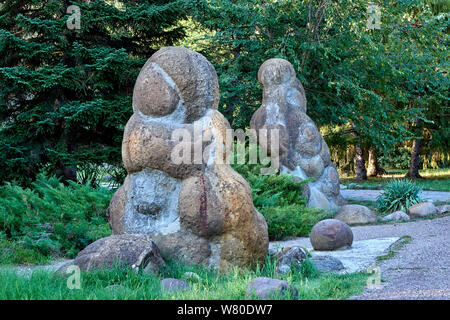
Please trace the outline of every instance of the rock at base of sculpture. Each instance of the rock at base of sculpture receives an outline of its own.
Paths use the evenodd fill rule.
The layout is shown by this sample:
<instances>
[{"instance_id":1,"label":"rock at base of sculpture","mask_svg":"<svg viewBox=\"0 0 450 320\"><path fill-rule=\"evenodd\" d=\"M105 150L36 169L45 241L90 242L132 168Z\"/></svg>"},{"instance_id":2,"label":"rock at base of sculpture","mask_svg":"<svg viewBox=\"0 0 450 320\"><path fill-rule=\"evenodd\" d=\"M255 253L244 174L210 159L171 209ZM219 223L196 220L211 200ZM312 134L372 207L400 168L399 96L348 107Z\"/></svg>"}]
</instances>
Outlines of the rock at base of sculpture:
<instances>
[{"instance_id":1,"label":"rock at base of sculpture","mask_svg":"<svg viewBox=\"0 0 450 320\"><path fill-rule=\"evenodd\" d=\"M247 287L246 296L247 300L255 297L263 300L272 299L276 297L284 297L288 295L291 298L298 298L298 292L296 288L290 283L286 281L275 279L263 277L259 277L252 280Z\"/></svg>"},{"instance_id":2,"label":"rock at base of sculpture","mask_svg":"<svg viewBox=\"0 0 450 320\"><path fill-rule=\"evenodd\" d=\"M297 78L293 66L287 61L283 59L269 59L263 63L258 72L258 79L263 86L263 97L262 106L256 111L251 120L250 127L255 130L266 129L269 136L271 130L275 129L279 130L279 154L282 173L291 174L304 180L313 177L315 181L308 183L308 206L331 210L335 210L345 202L340 193L340 186L338 173L331 161L328 147L313 121L306 115L306 98L303 86ZM270 154L270 149L265 141L259 140L260 145ZM274 158L279 155L270 155Z\"/></svg>"},{"instance_id":3,"label":"rock at base of sculpture","mask_svg":"<svg viewBox=\"0 0 450 320\"><path fill-rule=\"evenodd\" d=\"M248 183L227 164L221 151L228 148L225 144L226 130L230 128L228 121L217 110L219 95L218 80L214 67L200 54L182 47L165 47L158 51L145 63L136 81L133 96L133 114L126 126L122 146L122 158L128 174L123 185L114 195L107 212L108 219L114 234L133 233L149 234L159 247L163 257L191 264L199 264L224 270L235 266L246 267L261 262L267 254L268 246L267 225L262 215L254 209L251 191Z\"/></svg>"},{"instance_id":4,"label":"rock at base of sculpture","mask_svg":"<svg viewBox=\"0 0 450 320\"><path fill-rule=\"evenodd\" d=\"M368 208L364 206L360 205L350 204L352 205L345 205L340 208L334 218L342 221L348 224L362 224L373 223L377 222L377 215Z\"/></svg>"},{"instance_id":5,"label":"rock at base of sculpture","mask_svg":"<svg viewBox=\"0 0 450 320\"><path fill-rule=\"evenodd\" d=\"M315 250L322 251L329 251L349 247L351 247L353 240L353 234L351 229L348 225L343 222L339 220L333 219L326 219L317 223L312 229L310 233L310 241L312 246Z\"/></svg>"},{"instance_id":6,"label":"rock at base of sculpture","mask_svg":"<svg viewBox=\"0 0 450 320\"><path fill-rule=\"evenodd\" d=\"M435 206L432 202L423 202L414 205L408 208L408 213L411 218L417 218L430 216L438 213L438 211Z\"/></svg>"},{"instance_id":7,"label":"rock at base of sculpture","mask_svg":"<svg viewBox=\"0 0 450 320\"><path fill-rule=\"evenodd\" d=\"M150 236L142 234L125 234L121 235L114 235L100 239L92 243L82 250L73 261L62 266L57 272L61 274L66 272L67 268L73 265L77 266L83 271L88 271L102 269L110 269L119 266L125 266L148 273L158 274L165 265L165 263L161 256L158 248L152 240Z\"/></svg>"}]
</instances>

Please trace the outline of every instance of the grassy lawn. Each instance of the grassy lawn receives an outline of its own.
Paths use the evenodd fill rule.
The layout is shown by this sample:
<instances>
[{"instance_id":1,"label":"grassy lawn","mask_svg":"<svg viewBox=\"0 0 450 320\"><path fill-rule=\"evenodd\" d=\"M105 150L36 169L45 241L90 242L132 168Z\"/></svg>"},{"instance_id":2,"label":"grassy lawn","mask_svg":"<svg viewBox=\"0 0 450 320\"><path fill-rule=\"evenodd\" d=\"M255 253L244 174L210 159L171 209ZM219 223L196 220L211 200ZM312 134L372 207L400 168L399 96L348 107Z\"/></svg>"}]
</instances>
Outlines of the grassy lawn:
<instances>
[{"instance_id":1,"label":"grassy lawn","mask_svg":"<svg viewBox=\"0 0 450 320\"><path fill-rule=\"evenodd\" d=\"M427 170L421 170L420 173L423 178L414 181L423 187L423 190L446 191L450 192L450 169L431 169ZM403 178L407 171L405 170L388 170L388 174L384 175L381 177L369 177L367 181L358 181L353 178L340 178L341 183L347 187L351 187L350 183L356 184L361 186L365 189L376 189L378 185L382 185L386 184L389 180Z\"/></svg>"},{"instance_id":2,"label":"grassy lawn","mask_svg":"<svg viewBox=\"0 0 450 320\"><path fill-rule=\"evenodd\" d=\"M129 299L133 300L174 299L191 299L195 300L212 299L229 299L238 300L245 299L246 287L252 279L262 276L277 278L291 282L298 290L300 300L319 299L344 299L363 292L369 274L361 273L344 275L330 274L319 274L309 261L305 262L300 270L293 271L285 276L274 276L275 260L268 259L262 268L255 270L235 270L224 275L198 266L187 266L169 263L162 274L158 276L137 273L128 269L118 268L111 270L87 272L81 274L81 289L68 289L66 276L55 276L53 272L40 270L34 271L30 278L18 275L10 269L0 269L0 300L21 299L45 299L58 300L91 299ZM201 281L190 281L190 288L186 291L175 293L161 292L160 280L166 277L183 279L184 272L195 272L201 277ZM274 297L274 299L293 299L286 295L285 297ZM113 290L107 286L114 286Z\"/></svg>"}]
</instances>

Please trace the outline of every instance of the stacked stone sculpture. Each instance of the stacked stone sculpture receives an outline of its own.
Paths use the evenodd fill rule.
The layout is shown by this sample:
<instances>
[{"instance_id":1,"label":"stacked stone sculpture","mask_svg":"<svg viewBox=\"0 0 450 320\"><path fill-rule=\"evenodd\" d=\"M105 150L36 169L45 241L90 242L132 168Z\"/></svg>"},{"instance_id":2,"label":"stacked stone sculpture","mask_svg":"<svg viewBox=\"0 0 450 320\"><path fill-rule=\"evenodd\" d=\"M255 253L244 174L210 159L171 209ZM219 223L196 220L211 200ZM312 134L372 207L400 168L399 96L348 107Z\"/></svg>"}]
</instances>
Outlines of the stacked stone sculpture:
<instances>
[{"instance_id":1,"label":"stacked stone sculpture","mask_svg":"<svg viewBox=\"0 0 450 320\"><path fill-rule=\"evenodd\" d=\"M293 66L287 60L274 58L266 61L261 65L258 74L258 79L263 86L263 98L261 107L255 112L251 120L251 128L257 130L266 129L269 137L273 129L277 129L279 137L279 159L281 172L291 174L300 179L314 178L314 181L308 183L305 192L308 206L332 210L336 210L344 201L340 193L340 186L338 173L330 158L330 153L327 145L314 123L306 113L307 102L303 86L296 76ZM259 140L260 145L270 154L271 149L268 145L269 138L265 141Z\"/></svg>"},{"instance_id":2,"label":"stacked stone sculpture","mask_svg":"<svg viewBox=\"0 0 450 320\"><path fill-rule=\"evenodd\" d=\"M123 185L113 196L107 214L114 234L134 233L150 235L160 249L163 257L194 264L199 264L225 270L234 266L250 266L263 260L268 250L268 240L267 225L263 217L254 207L250 188L247 182L228 165L216 150L227 147L223 143L226 130L230 128L228 121L217 110L219 99L218 79L214 67L200 54L182 47L165 47L154 53L142 68L135 85L133 95L133 114L126 125L122 146L123 161L128 174ZM204 161L179 162L173 161L174 150L180 146L180 137L174 138L176 130L189 133L193 140L181 140L190 149L195 149L194 144L199 143L203 150L209 147L210 153L206 152Z\"/></svg>"}]
</instances>

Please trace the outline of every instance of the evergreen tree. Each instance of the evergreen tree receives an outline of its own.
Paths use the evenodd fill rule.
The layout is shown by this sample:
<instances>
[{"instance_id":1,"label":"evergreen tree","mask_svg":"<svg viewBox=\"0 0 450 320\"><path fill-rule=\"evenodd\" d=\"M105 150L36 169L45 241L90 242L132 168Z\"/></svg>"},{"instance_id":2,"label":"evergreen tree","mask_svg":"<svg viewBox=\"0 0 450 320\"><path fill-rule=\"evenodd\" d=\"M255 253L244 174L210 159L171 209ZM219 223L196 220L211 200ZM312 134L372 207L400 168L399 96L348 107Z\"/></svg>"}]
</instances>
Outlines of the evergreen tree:
<instances>
[{"instance_id":1,"label":"evergreen tree","mask_svg":"<svg viewBox=\"0 0 450 320\"><path fill-rule=\"evenodd\" d=\"M4 167L0 171L0 182L14 179L28 184L41 169L71 176L69 168L76 168L83 164L111 164L116 165L121 163L121 143L124 126L132 112L131 100L134 83L140 69L147 58L162 46L171 45L186 35L179 23L185 17L179 1L164 0L148 1L129 0L111 1L102 0L80 1L44 0L1 0L0 15L0 161Z\"/></svg>"}]
</instances>

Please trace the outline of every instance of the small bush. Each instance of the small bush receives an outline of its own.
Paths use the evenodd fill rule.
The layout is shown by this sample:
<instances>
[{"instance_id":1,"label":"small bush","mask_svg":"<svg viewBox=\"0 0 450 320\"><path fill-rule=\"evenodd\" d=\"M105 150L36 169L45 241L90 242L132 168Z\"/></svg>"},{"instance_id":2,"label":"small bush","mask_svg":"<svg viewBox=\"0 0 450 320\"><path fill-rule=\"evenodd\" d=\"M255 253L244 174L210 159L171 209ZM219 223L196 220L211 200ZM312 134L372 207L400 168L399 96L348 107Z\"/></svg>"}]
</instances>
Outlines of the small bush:
<instances>
[{"instance_id":1,"label":"small bush","mask_svg":"<svg viewBox=\"0 0 450 320\"><path fill-rule=\"evenodd\" d=\"M49 260L44 256L34 249L30 249L26 248L18 242L14 242L6 240L0 240L0 264L32 264L36 263L43 264L48 262Z\"/></svg>"},{"instance_id":2,"label":"small bush","mask_svg":"<svg viewBox=\"0 0 450 320\"><path fill-rule=\"evenodd\" d=\"M421 190L421 187L410 180L406 179L401 180L399 179L395 179L387 183L384 188L384 191L377 199L376 207L380 213L388 213L396 211L401 210L406 212L409 207L420 202L421 200L419 194Z\"/></svg>"},{"instance_id":3,"label":"small bush","mask_svg":"<svg viewBox=\"0 0 450 320\"><path fill-rule=\"evenodd\" d=\"M37 179L32 185L32 189L25 189L13 183L7 183L0 187L0 222L4 247L10 245L10 250L6 252L25 250L31 250L44 257L61 256L72 258L82 249L93 241L111 234L109 227L104 214L112 195L112 191L102 188L95 189L86 185L82 185L71 182L69 186L65 186L55 178L47 178L40 174ZM26 258L16 263L32 263L32 260L40 264L41 259L30 259ZM10 261L3 255L2 261Z\"/></svg>"},{"instance_id":4,"label":"small bush","mask_svg":"<svg viewBox=\"0 0 450 320\"><path fill-rule=\"evenodd\" d=\"M252 190L253 201L256 208L265 218L268 225L269 240L281 240L287 237L291 237L308 236L311 229L318 221L331 217L331 213L325 211L307 207L303 194L304 185L310 180L294 181L292 176L283 174L269 175L260 175L261 165L244 165L233 165L233 168L247 180Z\"/></svg>"}]
</instances>

